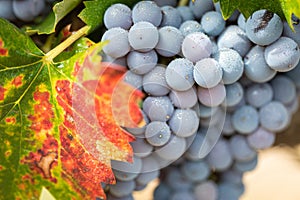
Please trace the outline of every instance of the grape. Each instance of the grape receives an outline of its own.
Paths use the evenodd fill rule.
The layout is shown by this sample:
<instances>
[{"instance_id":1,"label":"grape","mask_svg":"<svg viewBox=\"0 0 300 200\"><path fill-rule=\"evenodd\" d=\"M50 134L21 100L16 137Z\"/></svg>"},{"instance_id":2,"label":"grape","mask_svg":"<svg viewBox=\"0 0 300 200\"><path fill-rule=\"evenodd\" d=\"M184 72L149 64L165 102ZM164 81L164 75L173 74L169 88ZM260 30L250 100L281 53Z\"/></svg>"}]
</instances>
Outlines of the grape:
<instances>
[{"instance_id":1,"label":"grape","mask_svg":"<svg viewBox=\"0 0 300 200\"><path fill-rule=\"evenodd\" d=\"M275 100L279 101L284 104L288 104L292 102L296 97L296 87L292 80L290 79L286 76L282 75L278 75L270 82L274 92L274 100Z\"/></svg>"},{"instance_id":2,"label":"grape","mask_svg":"<svg viewBox=\"0 0 300 200\"><path fill-rule=\"evenodd\" d=\"M185 6L179 6L175 9L177 9L182 19L182 23L183 22L190 20L194 20L194 16L190 8L191 7Z\"/></svg>"},{"instance_id":3,"label":"grape","mask_svg":"<svg viewBox=\"0 0 300 200\"><path fill-rule=\"evenodd\" d=\"M144 91L151 95L156 96L162 96L168 94L170 90L169 91L169 87L167 84L165 74L166 70L165 67L163 67L158 65L148 73L143 76L143 87Z\"/></svg>"},{"instance_id":4,"label":"grape","mask_svg":"<svg viewBox=\"0 0 300 200\"><path fill-rule=\"evenodd\" d=\"M148 143L144 138L136 138L136 140L135 141L131 143L131 145L133 149L134 155L138 157L142 158L146 157L152 153L153 147L153 146Z\"/></svg>"},{"instance_id":5,"label":"grape","mask_svg":"<svg viewBox=\"0 0 300 200\"><path fill-rule=\"evenodd\" d=\"M251 80L255 82L261 83L266 82L270 80L276 75L276 71L269 66L266 62L264 55L264 52L265 48L260 46L256 45L248 52L244 59L245 69L245 75Z\"/></svg>"},{"instance_id":6,"label":"grape","mask_svg":"<svg viewBox=\"0 0 300 200\"><path fill-rule=\"evenodd\" d=\"M166 81L169 86L173 89L179 91L184 91L189 89L192 88L193 84L194 84L193 71L194 66L193 63L186 59L182 58L179 58L172 60L169 64L166 69Z\"/></svg>"},{"instance_id":7,"label":"grape","mask_svg":"<svg viewBox=\"0 0 300 200\"><path fill-rule=\"evenodd\" d=\"M145 124L143 126L139 127L133 127L135 128L129 127L124 127L124 129L125 129L132 134L136 136L139 136L143 134L146 128L146 124L150 123L149 122L149 119L148 118L144 112L144 111L140 109L139 111L140 111L144 120Z\"/></svg>"},{"instance_id":8,"label":"grape","mask_svg":"<svg viewBox=\"0 0 300 200\"><path fill-rule=\"evenodd\" d=\"M128 181L132 180L137 177L140 172L141 172L142 166L142 162L140 158L135 156L133 158L133 162L131 163L127 162L123 162L114 160L111 161L111 165L114 171L114 174L118 180L124 181Z\"/></svg>"},{"instance_id":9,"label":"grape","mask_svg":"<svg viewBox=\"0 0 300 200\"><path fill-rule=\"evenodd\" d=\"M242 58L237 51L231 49L225 48L221 49L219 49L219 50L214 56L214 57L219 63L223 71L223 76L222 81L223 79L224 84L231 84L237 81L242 76L244 68L244 64Z\"/></svg>"},{"instance_id":10,"label":"grape","mask_svg":"<svg viewBox=\"0 0 300 200\"><path fill-rule=\"evenodd\" d=\"M132 19L134 23L137 23L143 21L149 22L153 24L155 26L159 26L161 22L162 18L162 13L160 7L157 6L155 2L151 1L141 1L136 4L135 5L132 10Z\"/></svg>"},{"instance_id":11,"label":"grape","mask_svg":"<svg viewBox=\"0 0 300 200\"><path fill-rule=\"evenodd\" d=\"M145 185L138 185L138 183L136 183L136 187L135 187L134 191L140 191L144 190L147 186L147 184ZM138 181L136 180L135 180L136 182Z\"/></svg>"},{"instance_id":12,"label":"grape","mask_svg":"<svg viewBox=\"0 0 300 200\"><path fill-rule=\"evenodd\" d=\"M230 150L234 159L241 162L245 162L249 161L255 157L256 156L256 152L249 146L245 137L240 135L235 135L230 138L229 143Z\"/></svg>"},{"instance_id":13,"label":"grape","mask_svg":"<svg viewBox=\"0 0 300 200\"><path fill-rule=\"evenodd\" d=\"M159 160L157 158L153 156L153 154L150 155L142 159L142 168L141 173L146 173L156 171L160 169L160 163L156 162Z\"/></svg>"},{"instance_id":14,"label":"grape","mask_svg":"<svg viewBox=\"0 0 300 200\"><path fill-rule=\"evenodd\" d=\"M182 199L187 200L195 200L195 197L188 191L176 191L170 196L170 200L184 200Z\"/></svg>"},{"instance_id":15,"label":"grape","mask_svg":"<svg viewBox=\"0 0 300 200\"><path fill-rule=\"evenodd\" d=\"M223 172L222 173L220 179L222 182L226 182L235 184L239 185L237 184L242 184L243 174L241 171L237 171L237 170L230 169L230 170Z\"/></svg>"},{"instance_id":16,"label":"grape","mask_svg":"<svg viewBox=\"0 0 300 200\"><path fill-rule=\"evenodd\" d=\"M205 33L210 36L217 36L224 30L225 26L225 22L222 16L219 12L213 11L209 11L204 14L201 19L201 24L203 28Z\"/></svg>"},{"instance_id":17,"label":"grape","mask_svg":"<svg viewBox=\"0 0 300 200\"><path fill-rule=\"evenodd\" d=\"M228 48L232 49L236 51L243 57L244 57L251 47L251 43L246 34L239 26L235 25L231 25L227 27L226 28L218 38L218 40L217 44L220 49L223 48Z\"/></svg>"},{"instance_id":18,"label":"grape","mask_svg":"<svg viewBox=\"0 0 300 200\"><path fill-rule=\"evenodd\" d=\"M257 108L259 108L271 101L273 98L273 90L270 84L268 83L264 83L260 84L254 84L247 88L245 96L246 96L246 101L251 105Z\"/></svg>"},{"instance_id":19,"label":"grape","mask_svg":"<svg viewBox=\"0 0 300 200\"><path fill-rule=\"evenodd\" d=\"M163 0L165 1L157 0L153 0L157 5L161 7L164 6L168 5L171 6L175 7L177 4L177 0Z\"/></svg>"},{"instance_id":20,"label":"grape","mask_svg":"<svg viewBox=\"0 0 300 200\"><path fill-rule=\"evenodd\" d=\"M280 37L277 41L270 45L266 47L264 54L267 64L273 69L277 71L284 72L289 71L296 67L299 61L300 57L300 52L299 47L296 42L289 38L285 37Z\"/></svg>"},{"instance_id":21,"label":"grape","mask_svg":"<svg viewBox=\"0 0 300 200\"><path fill-rule=\"evenodd\" d=\"M128 40L130 44L130 45L133 49L138 51L145 52L149 51L154 48L157 44L159 39L159 34L157 28L152 24L148 22L142 21L134 24L130 29L128 35Z\"/></svg>"},{"instance_id":22,"label":"grape","mask_svg":"<svg viewBox=\"0 0 300 200\"><path fill-rule=\"evenodd\" d=\"M243 14L240 14L238 18L238 19L237 23L240 28L244 31L246 30L246 21L247 21Z\"/></svg>"},{"instance_id":23,"label":"grape","mask_svg":"<svg viewBox=\"0 0 300 200\"><path fill-rule=\"evenodd\" d=\"M131 71L127 71L124 77L124 81L129 84L136 88L141 89L142 85L143 77L140 75L136 74Z\"/></svg>"},{"instance_id":24,"label":"grape","mask_svg":"<svg viewBox=\"0 0 300 200\"><path fill-rule=\"evenodd\" d=\"M170 100L167 96L155 97L148 96L144 101L143 104L143 109L144 111L150 119L152 121L160 121L164 122L168 121L171 116L172 116L174 109L174 108Z\"/></svg>"},{"instance_id":25,"label":"grape","mask_svg":"<svg viewBox=\"0 0 300 200\"><path fill-rule=\"evenodd\" d=\"M217 171L223 171L227 170L230 166L232 164L233 160L229 147L228 142L223 139L220 139L215 145L212 150L208 155L207 157L207 161L211 168L215 169Z\"/></svg>"},{"instance_id":26,"label":"grape","mask_svg":"<svg viewBox=\"0 0 300 200\"><path fill-rule=\"evenodd\" d=\"M223 126L223 123L225 119L225 114L226 114L224 110L222 108L218 107L217 108L215 114L212 115L211 118L202 118L200 122L201 127L202 126L211 128L213 126Z\"/></svg>"},{"instance_id":27,"label":"grape","mask_svg":"<svg viewBox=\"0 0 300 200\"><path fill-rule=\"evenodd\" d=\"M210 169L208 165L205 161L199 160L201 161L185 161L181 167L181 171L182 173L189 181L194 182L200 182L206 180L210 174Z\"/></svg>"},{"instance_id":28,"label":"grape","mask_svg":"<svg viewBox=\"0 0 300 200\"><path fill-rule=\"evenodd\" d=\"M156 171L142 173L138 175L138 177L136 179L136 183L142 185L146 185L152 181L153 180L159 177L160 171L158 170L154 170Z\"/></svg>"},{"instance_id":29,"label":"grape","mask_svg":"<svg viewBox=\"0 0 300 200\"><path fill-rule=\"evenodd\" d=\"M121 57L117 58L114 58L104 53L102 55L101 53L102 59L102 61L109 63L113 63L121 66L125 68L126 68L127 64L127 60L126 56Z\"/></svg>"},{"instance_id":30,"label":"grape","mask_svg":"<svg viewBox=\"0 0 300 200\"><path fill-rule=\"evenodd\" d=\"M216 200L218 195L218 190L217 186L213 181L209 180L208 181L202 182L196 185L194 189L194 194L198 200Z\"/></svg>"},{"instance_id":31,"label":"grape","mask_svg":"<svg viewBox=\"0 0 300 200\"><path fill-rule=\"evenodd\" d=\"M246 103L244 96L243 96L239 103L233 106L231 106L225 107L227 112L233 113L234 111L247 104Z\"/></svg>"},{"instance_id":32,"label":"grape","mask_svg":"<svg viewBox=\"0 0 300 200\"><path fill-rule=\"evenodd\" d=\"M211 39L212 45L212 50L211 57L215 57L215 55L219 50L219 49L215 40Z\"/></svg>"},{"instance_id":33,"label":"grape","mask_svg":"<svg viewBox=\"0 0 300 200\"><path fill-rule=\"evenodd\" d=\"M265 149L270 147L274 144L275 140L275 134L272 132L266 130L261 127L259 127L256 131L251 134L252 135L247 136L247 140L249 145L250 146L255 149Z\"/></svg>"},{"instance_id":34,"label":"grape","mask_svg":"<svg viewBox=\"0 0 300 200\"><path fill-rule=\"evenodd\" d=\"M145 133L146 140L153 146L162 146L166 144L170 138L171 134L171 132L169 126L164 122L154 121L152 122L151 122L147 125Z\"/></svg>"},{"instance_id":35,"label":"grape","mask_svg":"<svg viewBox=\"0 0 300 200\"><path fill-rule=\"evenodd\" d=\"M218 200L239 200L239 199L242 194L244 189L242 185L238 185L226 182L223 182L218 185Z\"/></svg>"},{"instance_id":36,"label":"grape","mask_svg":"<svg viewBox=\"0 0 300 200\"><path fill-rule=\"evenodd\" d=\"M199 104L200 114L200 118L207 118L213 116L216 112L218 107L212 107L206 106L202 104Z\"/></svg>"},{"instance_id":37,"label":"grape","mask_svg":"<svg viewBox=\"0 0 300 200\"><path fill-rule=\"evenodd\" d=\"M285 105L285 106L290 114L291 115L295 114L298 110L299 106L298 96L296 96L290 103Z\"/></svg>"},{"instance_id":38,"label":"grape","mask_svg":"<svg viewBox=\"0 0 300 200\"><path fill-rule=\"evenodd\" d=\"M177 28L181 25L182 19L180 14L178 10L175 8L171 6L164 6L162 7L161 8L162 13L163 17L160 26L172 26Z\"/></svg>"},{"instance_id":39,"label":"grape","mask_svg":"<svg viewBox=\"0 0 300 200\"><path fill-rule=\"evenodd\" d=\"M265 105L259 110L260 122L261 126L270 131L274 132L278 132L283 130L288 126L290 122L290 118L289 114L287 110L282 103L281 103L277 101L271 101Z\"/></svg>"},{"instance_id":40,"label":"grape","mask_svg":"<svg viewBox=\"0 0 300 200\"><path fill-rule=\"evenodd\" d=\"M189 1L189 7L192 11L194 15L197 19L200 19L203 15L205 13L208 11L213 10L214 6L212 1L210 0L199 0L195 1Z\"/></svg>"},{"instance_id":41,"label":"grape","mask_svg":"<svg viewBox=\"0 0 300 200\"><path fill-rule=\"evenodd\" d=\"M247 77L248 76L243 75L239 80L238 82L244 87L246 88L251 86L251 85L255 83L256 82L254 82Z\"/></svg>"},{"instance_id":42,"label":"grape","mask_svg":"<svg viewBox=\"0 0 300 200\"><path fill-rule=\"evenodd\" d=\"M172 135L172 136L168 143L162 147L158 148L157 149L155 153L160 157L165 160L173 161L181 157L185 151L186 149L186 140L183 138L175 136L177 135Z\"/></svg>"},{"instance_id":43,"label":"grape","mask_svg":"<svg viewBox=\"0 0 300 200\"><path fill-rule=\"evenodd\" d=\"M153 194L154 200L159 200L168 199L171 194L171 190L166 184L162 183L160 183L155 189Z\"/></svg>"},{"instance_id":44,"label":"grape","mask_svg":"<svg viewBox=\"0 0 300 200\"><path fill-rule=\"evenodd\" d=\"M240 13L238 10L235 10L232 14L227 20L228 20L228 22L236 23L237 20Z\"/></svg>"},{"instance_id":45,"label":"grape","mask_svg":"<svg viewBox=\"0 0 300 200\"><path fill-rule=\"evenodd\" d=\"M103 51L108 55L114 58L118 58L123 56L127 54L130 50L130 46L128 40L128 31L125 30L119 27L115 28L113 28L106 31L103 35L101 41L109 40L109 43L103 47Z\"/></svg>"},{"instance_id":46,"label":"grape","mask_svg":"<svg viewBox=\"0 0 300 200\"><path fill-rule=\"evenodd\" d=\"M179 29L182 32L183 36L187 36L189 34L196 32L203 32L203 29L200 23L194 20L188 20L181 24L181 25Z\"/></svg>"},{"instance_id":47,"label":"grape","mask_svg":"<svg viewBox=\"0 0 300 200\"><path fill-rule=\"evenodd\" d=\"M294 23L293 25L294 29L294 31L292 31L292 30L289 26L287 22L284 22L283 27L284 27L283 32L283 36L286 36L292 39L296 42L297 42L298 45L300 45L300 34L299 36L300 31L300 27L299 18L294 17L293 19Z\"/></svg>"},{"instance_id":48,"label":"grape","mask_svg":"<svg viewBox=\"0 0 300 200\"><path fill-rule=\"evenodd\" d=\"M44 9L46 5L44 0L21 0L23 1L17 0L13 0L12 4L13 8L13 11L16 17L23 21L28 22L34 20L34 18L41 14Z\"/></svg>"},{"instance_id":49,"label":"grape","mask_svg":"<svg viewBox=\"0 0 300 200\"><path fill-rule=\"evenodd\" d=\"M226 113L226 115L222 134L228 136L233 135L235 132L235 130L232 124L232 120L231 122L232 115L228 113Z\"/></svg>"},{"instance_id":50,"label":"grape","mask_svg":"<svg viewBox=\"0 0 300 200\"><path fill-rule=\"evenodd\" d=\"M121 198L122 197L127 196L131 194L135 187L135 181L131 180L132 181L116 181L118 182L114 185L111 185L109 191L113 196Z\"/></svg>"},{"instance_id":51,"label":"grape","mask_svg":"<svg viewBox=\"0 0 300 200\"><path fill-rule=\"evenodd\" d=\"M261 45L261 46L268 45L272 43L278 39L281 35L283 30L283 24L279 16L275 13L273 13L267 10L258 10L253 13L247 20L246 25L246 33L249 39L256 44Z\"/></svg>"},{"instance_id":52,"label":"grape","mask_svg":"<svg viewBox=\"0 0 300 200\"><path fill-rule=\"evenodd\" d=\"M225 85L226 95L226 96L225 100L223 104L224 106L228 106L230 107L238 105L242 100L244 95L244 90L242 86L239 82L236 82L231 84Z\"/></svg>"},{"instance_id":53,"label":"grape","mask_svg":"<svg viewBox=\"0 0 300 200\"><path fill-rule=\"evenodd\" d=\"M156 52L153 50L146 52L145 53L136 51L131 51L127 56L127 63L130 70L135 73L140 75L145 74L151 71L157 64L158 58Z\"/></svg>"},{"instance_id":54,"label":"grape","mask_svg":"<svg viewBox=\"0 0 300 200\"><path fill-rule=\"evenodd\" d=\"M251 170L255 169L256 166L258 161L257 154L254 158L249 161L245 162L242 162L238 161L234 162L233 167L236 170L242 172L253 171Z\"/></svg>"},{"instance_id":55,"label":"grape","mask_svg":"<svg viewBox=\"0 0 300 200\"><path fill-rule=\"evenodd\" d=\"M165 26L159 29L159 40L155 48L158 54L159 54L166 57L171 57L176 55L180 52L181 46L181 44L184 38L180 30L174 27L170 26Z\"/></svg>"},{"instance_id":56,"label":"grape","mask_svg":"<svg viewBox=\"0 0 300 200\"><path fill-rule=\"evenodd\" d=\"M0 17L3 18L10 20L14 20L16 18L14 14L13 9L12 1L2 0L0 2Z\"/></svg>"},{"instance_id":57,"label":"grape","mask_svg":"<svg viewBox=\"0 0 300 200\"><path fill-rule=\"evenodd\" d=\"M131 19L132 14L131 10L128 6L124 4L118 3L119 4L114 4L107 9L104 14L104 16L103 18L105 27L108 29L116 27L120 27L127 30L131 27L132 23L132 17Z\"/></svg>"},{"instance_id":58,"label":"grape","mask_svg":"<svg viewBox=\"0 0 300 200\"><path fill-rule=\"evenodd\" d=\"M300 61L297 66L293 69L289 71L286 73L284 74L287 76L293 81L297 88L297 89L300 88L300 78L299 80L300 74Z\"/></svg>"},{"instance_id":59,"label":"grape","mask_svg":"<svg viewBox=\"0 0 300 200\"><path fill-rule=\"evenodd\" d=\"M200 161L198 160L202 159L199 155L199 151L202 150L204 151L202 152L206 152L210 150L208 147L207 143L205 143L205 133L201 133L199 130L198 132L193 139L191 144L185 154L185 156L188 160L195 161ZM205 131L207 131L206 129Z\"/></svg>"},{"instance_id":60,"label":"grape","mask_svg":"<svg viewBox=\"0 0 300 200\"><path fill-rule=\"evenodd\" d=\"M168 123L173 133L180 137L188 137L192 135L197 131L199 124L199 119L195 111L191 109L176 109L173 114Z\"/></svg>"},{"instance_id":61,"label":"grape","mask_svg":"<svg viewBox=\"0 0 300 200\"><path fill-rule=\"evenodd\" d=\"M185 191L189 190L192 186L190 180L189 182L180 171L178 168L171 167L167 172L166 177L166 182L169 187L173 190L178 191Z\"/></svg>"},{"instance_id":62,"label":"grape","mask_svg":"<svg viewBox=\"0 0 300 200\"><path fill-rule=\"evenodd\" d=\"M133 194L131 194L127 196L117 197L112 196L114 195L108 194L107 199L110 200L134 200L133 196L131 195Z\"/></svg>"},{"instance_id":63,"label":"grape","mask_svg":"<svg viewBox=\"0 0 300 200\"><path fill-rule=\"evenodd\" d=\"M213 107L220 105L225 99L226 95L225 87L223 84L219 84L212 88L207 89L209 88L198 87L197 93L199 101L204 105L206 106Z\"/></svg>"},{"instance_id":64,"label":"grape","mask_svg":"<svg viewBox=\"0 0 300 200\"><path fill-rule=\"evenodd\" d=\"M193 87L188 90L184 91L179 91L171 90L170 94L169 92L169 97L174 106L175 106L178 108L190 108L194 106L197 102L198 100L195 87Z\"/></svg>"},{"instance_id":65,"label":"grape","mask_svg":"<svg viewBox=\"0 0 300 200\"><path fill-rule=\"evenodd\" d=\"M232 119L232 124L235 130L242 134L249 134L254 131L258 127L259 123L259 116L257 110L253 107L249 105L245 105L237 109L232 116L231 121Z\"/></svg>"},{"instance_id":66,"label":"grape","mask_svg":"<svg viewBox=\"0 0 300 200\"><path fill-rule=\"evenodd\" d=\"M184 57L193 62L196 62L204 58L207 58L211 55L212 51L212 44L208 36L201 32L195 32L187 35L184 39L182 43L182 52L184 56Z\"/></svg>"},{"instance_id":67,"label":"grape","mask_svg":"<svg viewBox=\"0 0 300 200\"><path fill-rule=\"evenodd\" d=\"M222 69L217 61L212 58L204 58L196 63L194 67L193 73L195 81L199 86L206 88L210 88L214 87L222 80L222 76L223 72Z\"/></svg>"}]
</instances>

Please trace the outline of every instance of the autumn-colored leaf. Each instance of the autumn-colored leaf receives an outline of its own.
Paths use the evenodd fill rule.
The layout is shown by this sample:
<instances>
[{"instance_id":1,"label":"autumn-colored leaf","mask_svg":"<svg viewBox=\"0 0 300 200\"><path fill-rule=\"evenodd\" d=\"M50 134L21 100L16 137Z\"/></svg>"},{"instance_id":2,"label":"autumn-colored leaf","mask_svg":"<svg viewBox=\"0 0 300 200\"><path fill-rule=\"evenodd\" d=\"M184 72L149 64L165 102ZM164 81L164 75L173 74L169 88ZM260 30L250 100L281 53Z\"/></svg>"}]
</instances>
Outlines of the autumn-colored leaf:
<instances>
[{"instance_id":1,"label":"autumn-colored leaf","mask_svg":"<svg viewBox=\"0 0 300 200\"><path fill-rule=\"evenodd\" d=\"M125 71L123 67L102 63L98 53L103 44L96 44L85 38L78 40L69 50L74 52L63 54L54 64L53 60L57 54L55 49L45 54L36 47L29 37L5 20L0 19L0 40L3 48L7 50L7 56L0 56L0 195L0 199L38 199L43 188L47 189L56 199L93 199L97 197L106 198L99 182L114 183L115 181L110 164L110 160L132 161L132 150L129 143L135 139L120 127L125 126L136 127L142 119L137 103L142 97L142 93L133 89L122 81ZM70 37L78 37L89 30L83 28Z\"/></svg>"}]
</instances>

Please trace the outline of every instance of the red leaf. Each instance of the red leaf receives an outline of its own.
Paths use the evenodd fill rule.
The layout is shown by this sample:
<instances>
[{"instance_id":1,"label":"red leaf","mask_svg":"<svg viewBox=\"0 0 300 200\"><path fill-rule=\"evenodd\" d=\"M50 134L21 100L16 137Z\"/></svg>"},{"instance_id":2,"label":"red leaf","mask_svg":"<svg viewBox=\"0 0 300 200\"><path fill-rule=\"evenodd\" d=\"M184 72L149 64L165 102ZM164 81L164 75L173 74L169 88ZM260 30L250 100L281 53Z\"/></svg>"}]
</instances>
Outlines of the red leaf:
<instances>
[{"instance_id":1,"label":"red leaf","mask_svg":"<svg viewBox=\"0 0 300 200\"><path fill-rule=\"evenodd\" d=\"M106 197L100 185L100 182L115 183L115 179L110 164L110 159L125 161L132 161L133 152L129 143L135 138L120 127L120 121L127 121L130 123L123 123L137 128L138 123L142 121L142 116L136 102L144 96L140 91L136 91L130 86L123 82L123 76L126 71L124 67L102 63L91 62L89 55L77 74L78 79L76 83L72 83L67 80L60 80L56 82L57 100L59 104L64 110L64 118L63 125L60 126L61 150L61 160L65 173L65 177L73 177L69 179L81 194L89 199L93 199L97 197ZM118 105L115 104L115 98L118 98ZM131 116L135 117L131 120ZM118 114L117 118L114 117Z\"/></svg>"}]
</instances>

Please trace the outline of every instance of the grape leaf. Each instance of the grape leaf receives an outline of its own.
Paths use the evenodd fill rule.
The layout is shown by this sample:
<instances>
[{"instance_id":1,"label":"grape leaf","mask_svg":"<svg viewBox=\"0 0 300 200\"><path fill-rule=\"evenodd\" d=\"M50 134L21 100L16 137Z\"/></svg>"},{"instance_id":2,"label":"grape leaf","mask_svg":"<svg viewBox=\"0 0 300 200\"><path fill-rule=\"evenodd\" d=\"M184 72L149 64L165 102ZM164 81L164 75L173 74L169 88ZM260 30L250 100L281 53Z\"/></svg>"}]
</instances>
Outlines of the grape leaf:
<instances>
[{"instance_id":1,"label":"grape leaf","mask_svg":"<svg viewBox=\"0 0 300 200\"><path fill-rule=\"evenodd\" d=\"M54 5L52 10L48 16L43 20L41 24L32 26L33 27L26 27L26 32L30 34L36 33L41 34L49 34L55 32L55 28L59 21L62 19L75 8L78 4L82 2L82 0L64 0L60 2L59 2Z\"/></svg>"},{"instance_id":2,"label":"grape leaf","mask_svg":"<svg viewBox=\"0 0 300 200\"><path fill-rule=\"evenodd\" d=\"M102 62L98 53L104 43L95 44L86 38L82 38L73 45L70 51L76 52L61 57L58 62L53 62L52 50L46 54L39 50L33 42L27 35L5 20L0 19L0 89L0 199L38 199L42 188L46 188L56 199L93 199L97 197L106 198L99 182L114 183L115 179L110 164L111 159L126 161L132 161L132 150L129 143L135 139L121 128L125 124L135 128L142 119L137 103L142 97L142 93L133 89L122 81L125 70L119 66L110 65ZM124 124L125 118L132 120ZM129 115L124 116L124 109ZM87 33L87 28L82 30ZM120 99L114 100L117 96Z\"/></svg>"},{"instance_id":3,"label":"grape leaf","mask_svg":"<svg viewBox=\"0 0 300 200\"><path fill-rule=\"evenodd\" d=\"M86 0L88 1L84 1L85 9L83 9L79 16L85 23L91 27L91 30L93 30L99 26L101 26L103 23L103 17L106 9L111 5L115 3L122 3L127 5L130 6L139 1L137 0Z\"/></svg>"},{"instance_id":4,"label":"grape leaf","mask_svg":"<svg viewBox=\"0 0 300 200\"><path fill-rule=\"evenodd\" d=\"M223 16L227 20L237 8L247 19L254 12L257 10L263 9L267 9L268 10L276 13L283 18L285 18L292 29L292 22L291 18L292 14L294 14L298 17L300 17L300 0L263 0L259 1L255 0L217 0L214 2L220 2L220 4Z\"/></svg>"}]
</instances>

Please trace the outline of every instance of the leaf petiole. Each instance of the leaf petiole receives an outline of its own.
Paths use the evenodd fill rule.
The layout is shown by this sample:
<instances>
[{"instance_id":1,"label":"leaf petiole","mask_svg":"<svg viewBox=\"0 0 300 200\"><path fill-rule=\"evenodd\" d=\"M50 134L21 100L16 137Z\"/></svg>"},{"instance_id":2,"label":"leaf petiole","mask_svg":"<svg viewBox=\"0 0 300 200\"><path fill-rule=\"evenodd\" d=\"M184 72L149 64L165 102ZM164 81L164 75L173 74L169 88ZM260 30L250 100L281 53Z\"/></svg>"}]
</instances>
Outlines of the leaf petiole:
<instances>
[{"instance_id":1,"label":"leaf petiole","mask_svg":"<svg viewBox=\"0 0 300 200\"><path fill-rule=\"evenodd\" d=\"M59 55L61 53L72 44L77 40L83 36L87 34L90 28L89 26L84 26L76 32L70 36L60 44L53 49L49 51L49 52L45 54L44 59L45 63L51 63L55 57Z\"/></svg>"}]
</instances>

